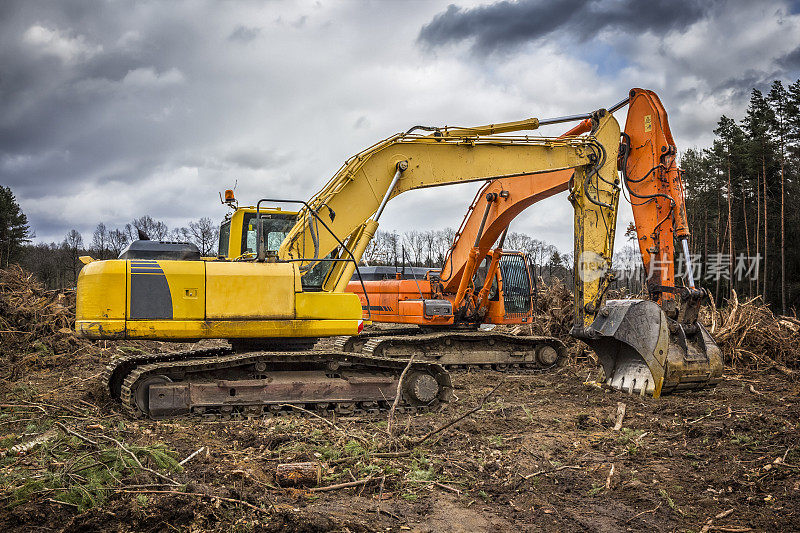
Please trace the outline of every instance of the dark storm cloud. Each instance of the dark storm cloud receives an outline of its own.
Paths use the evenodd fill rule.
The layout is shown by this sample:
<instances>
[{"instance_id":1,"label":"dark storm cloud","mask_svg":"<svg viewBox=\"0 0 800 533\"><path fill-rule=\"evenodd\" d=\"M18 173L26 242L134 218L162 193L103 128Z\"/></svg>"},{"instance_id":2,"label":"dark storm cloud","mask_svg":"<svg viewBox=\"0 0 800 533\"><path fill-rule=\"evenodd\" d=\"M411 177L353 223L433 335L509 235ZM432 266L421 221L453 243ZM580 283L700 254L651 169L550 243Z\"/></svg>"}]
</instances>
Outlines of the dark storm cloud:
<instances>
[{"instance_id":1,"label":"dark storm cloud","mask_svg":"<svg viewBox=\"0 0 800 533\"><path fill-rule=\"evenodd\" d=\"M794 50L780 58L779 57L778 63L788 71L788 72L796 74L800 71L800 46L794 49Z\"/></svg>"},{"instance_id":2,"label":"dark storm cloud","mask_svg":"<svg viewBox=\"0 0 800 533\"><path fill-rule=\"evenodd\" d=\"M764 72L750 69L735 77L727 79L712 88L711 93L714 94L731 92L729 98L738 99L745 99L749 97L753 89L757 89L763 92L768 92L773 80L780 78L780 73L776 72L765 74Z\"/></svg>"},{"instance_id":3,"label":"dark storm cloud","mask_svg":"<svg viewBox=\"0 0 800 533\"><path fill-rule=\"evenodd\" d=\"M174 136L169 125L156 125L148 113L152 108L173 106L176 96L172 90L183 75L174 69L171 54L177 39L189 44L201 38L188 22L166 13L161 20L153 19L143 34L129 33L117 13L107 13L108 3L91 6L84 2L67 1L53 4L45 10L35 3L18 3L6 8L0 27L0 177L26 198L70 189L75 177L86 179L101 171L102 162L114 162L102 175L112 178L130 172L145 173L163 160L171 146L164 139ZM144 91L151 102L143 102L140 96Z\"/></svg>"},{"instance_id":4,"label":"dark storm cloud","mask_svg":"<svg viewBox=\"0 0 800 533\"><path fill-rule=\"evenodd\" d=\"M246 43L251 41L258 37L261 30L255 27L248 27L240 25L231 33L228 39L232 41L240 41Z\"/></svg>"},{"instance_id":5,"label":"dark storm cloud","mask_svg":"<svg viewBox=\"0 0 800 533\"><path fill-rule=\"evenodd\" d=\"M517 2L504 1L468 9L452 5L437 15L420 30L418 41L425 45L434 46L474 39L473 51L484 54L550 36L559 36L573 40L587 40L608 29L634 33L651 32L661 35L673 30L682 30L703 17L714 3L710 1L694 0L624 0L612 2L602 2L595 0L567 0L556 2L544 0L524 0Z\"/></svg>"}]
</instances>

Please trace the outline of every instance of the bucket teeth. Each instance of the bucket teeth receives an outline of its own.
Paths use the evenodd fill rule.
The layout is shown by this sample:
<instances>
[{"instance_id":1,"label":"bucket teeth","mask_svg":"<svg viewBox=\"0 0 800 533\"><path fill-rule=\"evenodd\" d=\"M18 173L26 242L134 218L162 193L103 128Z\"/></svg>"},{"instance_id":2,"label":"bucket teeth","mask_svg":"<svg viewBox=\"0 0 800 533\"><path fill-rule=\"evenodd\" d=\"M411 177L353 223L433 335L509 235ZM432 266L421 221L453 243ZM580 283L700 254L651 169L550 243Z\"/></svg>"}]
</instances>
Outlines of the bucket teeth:
<instances>
[{"instance_id":1,"label":"bucket teeth","mask_svg":"<svg viewBox=\"0 0 800 533\"><path fill-rule=\"evenodd\" d=\"M612 374L607 375L606 384L611 388L642 396L648 395L652 396L654 389L654 382L652 374L647 365L640 360L627 359L623 362L618 361Z\"/></svg>"}]
</instances>

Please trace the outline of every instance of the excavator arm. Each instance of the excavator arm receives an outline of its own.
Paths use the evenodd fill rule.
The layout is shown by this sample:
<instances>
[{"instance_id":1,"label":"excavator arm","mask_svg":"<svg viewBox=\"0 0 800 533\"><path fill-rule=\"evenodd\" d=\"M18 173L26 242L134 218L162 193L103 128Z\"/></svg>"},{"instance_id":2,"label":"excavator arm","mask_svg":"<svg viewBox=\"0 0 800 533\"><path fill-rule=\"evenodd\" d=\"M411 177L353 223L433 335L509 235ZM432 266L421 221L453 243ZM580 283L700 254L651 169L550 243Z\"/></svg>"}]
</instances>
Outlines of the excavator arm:
<instances>
[{"instance_id":1,"label":"excavator arm","mask_svg":"<svg viewBox=\"0 0 800 533\"><path fill-rule=\"evenodd\" d=\"M677 150L670 131L666 113L657 95L651 91L635 89L631 94L626 125L621 167L633 209L640 251L650 290L657 298L672 299L672 291L661 291L660 287L671 288L675 286L674 272L675 240L687 244L689 235L680 170L677 165ZM692 288L694 284L691 274L686 281Z\"/></svg>"},{"instance_id":2,"label":"excavator arm","mask_svg":"<svg viewBox=\"0 0 800 533\"><path fill-rule=\"evenodd\" d=\"M616 172L611 166L603 167L603 161L615 161L618 148L619 126L609 113L596 119L595 135L561 138L502 136L494 134L539 127L537 119L482 127L453 130L438 135L398 134L379 143L349 159L323 189L313 197L299 213L297 222L284 240L278 252L279 260L298 262L301 272L307 272L332 252L342 259L348 258L339 243L343 241L355 260L359 260L367 244L376 231L378 220L387 201L403 192L420 188L500 178L513 180L526 175L567 171L581 175ZM342 292L355 269L353 261L334 261L321 288L328 292ZM321 228L318 221L323 221L326 228Z\"/></svg>"},{"instance_id":3,"label":"excavator arm","mask_svg":"<svg viewBox=\"0 0 800 533\"><path fill-rule=\"evenodd\" d=\"M594 349L604 369L607 385L613 388L655 397L674 390L698 388L717 383L721 379L722 365L720 350L697 318L700 305L706 295L705 291L695 288L688 252L688 231L680 170L676 164L677 151L669 127L666 113L658 97L650 90L632 89L629 96L629 104L620 163L624 185L630 195L641 254L646 275L650 300L610 300L601 305L602 301L579 296L581 287L585 290L587 283L582 270L576 267L576 322L571 334L583 340ZM682 246L687 265L686 285L677 286L675 281L676 241ZM576 231L576 259L582 253L591 263L599 250L598 244L579 246L579 232ZM615 188L601 181L596 183L610 191ZM610 270L600 283L600 289L610 277ZM599 296L593 284L588 295ZM576 229L580 219L576 208ZM675 297L680 296L680 308Z\"/></svg>"}]
</instances>

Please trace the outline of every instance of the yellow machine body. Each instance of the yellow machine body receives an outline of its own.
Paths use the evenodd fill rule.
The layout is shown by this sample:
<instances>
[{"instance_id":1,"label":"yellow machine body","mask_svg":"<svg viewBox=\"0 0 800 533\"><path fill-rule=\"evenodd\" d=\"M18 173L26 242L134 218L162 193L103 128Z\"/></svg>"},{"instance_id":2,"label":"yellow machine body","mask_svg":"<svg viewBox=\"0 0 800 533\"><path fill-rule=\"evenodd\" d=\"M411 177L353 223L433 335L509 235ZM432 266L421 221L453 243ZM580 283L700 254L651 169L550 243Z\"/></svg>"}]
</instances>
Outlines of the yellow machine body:
<instances>
[{"instance_id":1,"label":"yellow machine body","mask_svg":"<svg viewBox=\"0 0 800 533\"><path fill-rule=\"evenodd\" d=\"M356 295L344 293L304 292L297 263L271 263L219 260L179 260L122 259L92 262L83 267L78 280L76 330L85 337L93 339L142 339L189 340L209 338L319 337L356 334L362 325L360 301ZM237 258L253 253L256 208L242 208L235 211L227 223L229 247ZM296 213L273 209L261 210L265 215L284 217L293 224ZM283 239L283 235L276 235L272 242L274 250Z\"/></svg>"},{"instance_id":2,"label":"yellow machine body","mask_svg":"<svg viewBox=\"0 0 800 533\"><path fill-rule=\"evenodd\" d=\"M79 277L76 315L76 330L84 337L94 339L140 339L187 340L213 338L316 337L357 334L362 324L360 301L356 295L347 293L302 292L299 271L296 264L201 261L145 260L111 260L92 262L83 268Z\"/></svg>"}]
</instances>

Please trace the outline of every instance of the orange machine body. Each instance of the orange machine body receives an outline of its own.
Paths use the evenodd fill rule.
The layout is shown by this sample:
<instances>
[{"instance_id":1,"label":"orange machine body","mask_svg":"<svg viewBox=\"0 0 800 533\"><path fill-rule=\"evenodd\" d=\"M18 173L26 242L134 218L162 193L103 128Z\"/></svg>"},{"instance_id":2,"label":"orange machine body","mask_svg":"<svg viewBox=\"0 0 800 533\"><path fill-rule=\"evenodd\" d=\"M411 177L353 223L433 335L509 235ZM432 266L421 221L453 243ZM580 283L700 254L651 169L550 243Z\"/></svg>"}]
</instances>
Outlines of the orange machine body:
<instances>
[{"instance_id":1,"label":"orange machine body","mask_svg":"<svg viewBox=\"0 0 800 533\"><path fill-rule=\"evenodd\" d=\"M443 292L441 283L438 279L439 269L431 269L424 277L410 273L398 272L394 278L364 281L369 297L369 309L360 281L351 281L346 289L359 295L365 317L377 322L424 325L429 326L451 326L460 322L503 324L522 324L529 323L532 315L535 280L525 253L504 251L502 255L501 264L497 266L491 276L485 301L478 315L470 318L459 314L455 302L456 294ZM425 303L449 302L452 313L431 313ZM484 279L490 272L494 251L479 265L479 278Z\"/></svg>"}]
</instances>

